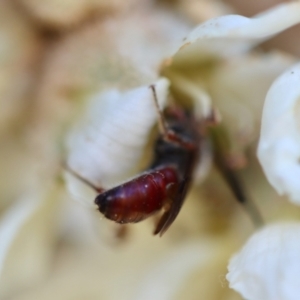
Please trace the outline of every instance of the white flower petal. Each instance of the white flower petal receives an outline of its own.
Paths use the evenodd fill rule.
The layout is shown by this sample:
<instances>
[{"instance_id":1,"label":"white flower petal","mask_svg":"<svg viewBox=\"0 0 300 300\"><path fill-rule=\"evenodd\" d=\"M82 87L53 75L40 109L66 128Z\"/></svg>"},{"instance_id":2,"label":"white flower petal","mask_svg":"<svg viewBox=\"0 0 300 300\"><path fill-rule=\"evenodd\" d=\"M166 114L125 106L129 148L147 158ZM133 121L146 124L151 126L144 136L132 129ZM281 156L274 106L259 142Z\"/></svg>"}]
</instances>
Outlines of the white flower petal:
<instances>
[{"instance_id":1,"label":"white flower petal","mask_svg":"<svg viewBox=\"0 0 300 300\"><path fill-rule=\"evenodd\" d=\"M258 157L266 175L269 181L279 194L286 194L290 197L292 201L298 204L300 203L300 187L299 183L300 173L300 167L299 163L300 155L299 107L300 101L300 64L297 64L282 75L274 82L267 95L263 112L261 134L258 149Z\"/></svg>"},{"instance_id":2,"label":"white flower petal","mask_svg":"<svg viewBox=\"0 0 300 300\"><path fill-rule=\"evenodd\" d=\"M20 230L28 220L34 213L38 209L39 201L30 197L24 197L24 199L20 199L12 208L5 213L0 222L0 273L1 274L7 254L13 242Z\"/></svg>"},{"instance_id":3,"label":"white flower petal","mask_svg":"<svg viewBox=\"0 0 300 300\"><path fill-rule=\"evenodd\" d=\"M249 18L238 15L228 15L212 19L198 26L188 35L178 53L183 58L188 59L187 55L194 53L191 57L195 58L195 54L199 55L203 58L214 56L226 57L235 55L245 51L266 39L300 22L300 1L280 5L259 15Z\"/></svg>"},{"instance_id":4,"label":"white flower petal","mask_svg":"<svg viewBox=\"0 0 300 300\"><path fill-rule=\"evenodd\" d=\"M198 184L204 181L207 176L211 170L211 168L213 161L213 151L211 141L207 139L203 139L201 143L200 152L199 158L200 156L201 160L197 163L194 173L194 182Z\"/></svg>"},{"instance_id":5,"label":"white flower petal","mask_svg":"<svg viewBox=\"0 0 300 300\"><path fill-rule=\"evenodd\" d=\"M59 195L56 190L50 189L44 185L42 191L37 186L34 191L29 191L23 196L5 213L0 222L0 298L2 299L31 286L44 279L48 272L51 266L54 236L57 224L54 223L54 215L58 206Z\"/></svg>"},{"instance_id":6,"label":"white flower petal","mask_svg":"<svg viewBox=\"0 0 300 300\"><path fill-rule=\"evenodd\" d=\"M295 64L295 60L288 56L281 53L271 53L263 55L249 54L245 56L231 59L219 65L212 73L208 81L208 89L215 105L221 113L223 121L231 135L233 143L239 144L243 146L249 144L253 139L257 139L260 128L262 108L266 94L272 83L278 76L288 68Z\"/></svg>"},{"instance_id":7,"label":"white flower petal","mask_svg":"<svg viewBox=\"0 0 300 300\"><path fill-rule=\"evenodd\" d=\"M299 299L300 289L300 279L299 275L300 271L300 223L285 223L271 225L258 232L251 237L241 251L231 259L228 268L227 280L230 282L230 287L236 290L247 300L295 300Z\"/></svg>"},{"instance_id":8,"label":"white flower petal","mask_svg":"<svg viewBox=\"0 0 300 300\"><path fill-rule=\"evenodd\" d=\"M143 86L138 88L123 92L116 90L109 90L96 96L91 103L84 117L85 121L72 131L69 137L68 144L69 151L68 164L71 169L90 181L103 187L108 187L115 184L120 181L125 179L130 171L134 170L142 155L145 146L148 140L150 131L157 121L157 115L151 89L147 86ZM166 106L169 83L167 79L161 79L155 83L160 107L163 109Z\"/></svg>"},{"instance_id":9,"label":"white flower petal","mask_svg":"<svg viewBox=\"0 0 300 300\"><path fill-rule=\"evenodd\" d=\"M194 82L177 73L171 72L173 73L168 74L170 80L171 80L173 89L184 95L188 98L192 99L194 107L194 113L197 119L208 117L211 115L212 107L212 103L210 95L207 92L201 85L199 82Z\"/></svg>"}]
</instances>

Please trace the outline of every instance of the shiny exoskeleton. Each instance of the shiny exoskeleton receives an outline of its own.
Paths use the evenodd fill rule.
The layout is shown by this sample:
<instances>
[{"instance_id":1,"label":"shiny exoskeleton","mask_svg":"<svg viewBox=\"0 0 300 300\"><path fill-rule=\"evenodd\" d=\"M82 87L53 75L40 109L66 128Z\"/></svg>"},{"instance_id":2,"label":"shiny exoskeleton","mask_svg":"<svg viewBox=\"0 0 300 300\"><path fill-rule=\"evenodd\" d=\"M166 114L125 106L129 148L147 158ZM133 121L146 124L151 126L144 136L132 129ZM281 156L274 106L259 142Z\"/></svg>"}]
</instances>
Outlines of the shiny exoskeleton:
<instances>
[{"instance_id":1,"label":"shiny exoskeleton","mask_svg":"<svg viewBox=\"0 0 300 300\"><path fill-rule=\"evenodd\" d=\"M198 159L200 140L200 136L199 129L191 113L179 108L173 108L166 111L164 117L168 125L168 135L161 134L155 144L154 151L154 159L148 170L139 176L129 181L102 193L96 197L95 202L105 217L121 224L128 223L135 223L143 220L162 209L165 210L156 228L154 233L162 235L166 231L176 218L181 208L192 179L193 170Z\"/></svg>"},{"instance_id":2,"label":"shiny exoskeleton","mask_svg":"<svg viewBox=\"0 0 300 300\"><path fill-rule=\"evenodd\" d=\"M199 159L205 140L213 144L215 165L227 183L235 197L246 209L255 224L259 226L264 223L255 205L247 195L235 168L228 162L227 135L221 126L217 126L217 117L214 110L211 111L211 116L207 116L205 120L196 121L191 111L176 107L166 109L164 114L160 111L154 86L150 86L153 92L154 103L158 113L160 129L160 134L154 146L153 160L147 170L140 175L120 185L105 191L101 187L97 187L76 173L66 166L64 167L99 193L95 200L100 212L107 218L121 224L140 222L163 209L164 211L153 233L163 235L175 220L182 206L191 183L195 167Z\"/></svg>"}]
</instances>

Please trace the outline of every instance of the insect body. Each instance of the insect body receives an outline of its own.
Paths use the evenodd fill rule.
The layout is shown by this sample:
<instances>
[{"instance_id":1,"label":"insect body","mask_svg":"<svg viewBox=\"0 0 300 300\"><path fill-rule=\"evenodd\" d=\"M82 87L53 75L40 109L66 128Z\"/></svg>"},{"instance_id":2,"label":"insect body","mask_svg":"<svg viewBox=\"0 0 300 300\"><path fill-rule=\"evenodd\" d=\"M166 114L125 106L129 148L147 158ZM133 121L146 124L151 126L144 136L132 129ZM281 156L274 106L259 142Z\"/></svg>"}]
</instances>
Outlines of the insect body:
<instances>
[{"instance_id":1,"label":"insect body","mask_svg":"<svg viewBox=\"0 0 300 300\"><path fill-rule=\"evenodd\" d=\"M95 200L100 210L107 218L119 223L135 223L143 220L155 213L164 208L165 210L155 230L155 234L163 234L173 222L177 216L180 210L190 184L193 170L198 158L200 136L195 122L191 115L182 109L177 108L168 110L165 115L168 127L164 133L159 136L154 148L154 158L152 163L146 172L139 176L123 184L98 195Z\"/></svg>"},{"instance_id":2,"label":"insect body","mask_svg":"<svg viewBox=\"0 0 300 300\"><path fill-rule=\"evenodd\" d=\"M168 166L159 169L150 171L134 179L100 194L96 197L95 202L99 207L99 211L103 213L105 217L119 223L135 223L145 219L161 209L168 199L172 199L179 184L178 172L173 166Z\"/></svg>"},{"instance_id":3,"label":"insect body","mask_svg":"<svg viewBox=\"0 0 300 300\"><path fill-rule=\"evenodd\" d=\"M198 161L201 148L205 139L209 139L215 145L215 164L231 189L237 200L244 205L255 224L259 225L263 222L254 204L247 197L234 169L228 163L226 157L226 150L221 142L224 135L213 134L209 137L206 129L208 125L216 123L216 115L212 112L211 116L201 122L197 122L191 112L178 107L168 108L163 115L159 109L154 85L150 86L153 92L155 104L159 118L160 134L154 146L154 158L148 169L143 173L135 178L111 189L105 191L101 188L95 186L82 177L66 167L70 172L89 185L99 193L95 200L100 212L107 218L121 224L140 222L164 208L164 211L155 229L154 234L163 234L175 220L181 208L191 183L195 167ZM215 133L219 133L220 129L216 128Z\"/></svg>"}]
</instances>

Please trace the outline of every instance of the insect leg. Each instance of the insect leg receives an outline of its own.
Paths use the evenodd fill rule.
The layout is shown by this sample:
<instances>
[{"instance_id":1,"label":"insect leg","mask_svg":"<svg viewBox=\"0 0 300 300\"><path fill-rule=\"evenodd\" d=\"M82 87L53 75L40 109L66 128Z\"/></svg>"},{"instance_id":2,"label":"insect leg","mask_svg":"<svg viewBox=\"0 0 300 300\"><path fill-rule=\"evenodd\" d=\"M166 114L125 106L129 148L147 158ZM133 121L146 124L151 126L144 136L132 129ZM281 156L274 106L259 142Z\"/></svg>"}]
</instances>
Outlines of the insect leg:
<instances>
[{"instance_id":1,"label":"insect leg","mask_svg":"<svg viewBox=\"0 0 300 300\"><path fill-rule=\"evenodd\" d=\"M237 170L236 166L229 161L228 157L228 153L230 153L230 142L226 130L221 125L210 128L210 135L212 139L214 148L214 162L217 168L228 185L238 202L242 204L248 213L252 220L254 224L258 227L262 226L264 223L263 219L260 213L253 200L248 196L240 178Z\"/></svg>"},{"instance_id":2,"label":"insect leg","mask_svg":"<svg viewBox=\"0 0 300 300\"><path fill-rule=\"evenodd\" d=\"M156 227L153 234L155 235L159 234L161 236L165 233L172 224L178 215L184 202L187 191L188 191L189 186L190 185L186 183L191 181L187 178L182 182L176 197L170 202L172 202L171 206L164 212L156 226Z\"/></svg>"},{"instance_id":3,"label":"insect leg","mask_svg":"<svg viewBox=\"0 0 300 300\"><path fill-rule=\"evenodd\" d=\"M73 170L64 162L62 165L64 169L70 173L78 179L83 182L89 186L97 192L100 193L104 192L104 189L96 186L88 180L85 178L84 178L76 172Z\"/></svg>"},{"instance_id":4,"label":"insect leg","mask_svg":"<svg viewBox=\"0 0 300 300\"><path fill-rule=\"evenodd\" d=\"M252 220L254 224L258 227L260 227L264 224L263 219L260 213L253 200L247 195L242 183L238 175L237 171L231 169L227 167L219 167L219 169L222 175L230 188L231 188L232 192L236 198L245 208Z\"/></svg>"},{"instance_id":5,"label":"insect leg","mask_svg":"<svg viewBox=\"0 0 300 300\"><path fill-rule=\"evenodd\" d=\"M169 129L167 123L161 110L159 106L155 85L150 85L150 87L153 93L153 99L157 113L158 117L158 121L159 129L161 133L165 140L170 142L175 143L187 149L193 149L195 146L193 142L184 139L173 131L173 130Z\"/></svg>"}]
</instances>

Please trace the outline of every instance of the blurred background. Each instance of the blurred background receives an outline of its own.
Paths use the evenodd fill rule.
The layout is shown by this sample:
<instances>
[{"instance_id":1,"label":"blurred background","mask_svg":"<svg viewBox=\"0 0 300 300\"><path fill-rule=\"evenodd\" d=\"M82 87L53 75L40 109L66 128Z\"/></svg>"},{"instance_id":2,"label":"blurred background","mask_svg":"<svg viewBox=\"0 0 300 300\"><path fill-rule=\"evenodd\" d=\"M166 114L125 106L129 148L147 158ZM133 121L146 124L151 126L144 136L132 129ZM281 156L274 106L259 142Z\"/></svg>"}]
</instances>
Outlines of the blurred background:
<instances>
[{"instance_id":1,"label":"blurred background","mask_svg":"<svg viewBox=\"0 0 300 300\"><path fill-rule=\"evenodd\" d=\"M169 46L178 35L183 36L199 23L211 18L230 13L241 14L250 17L277 4L291 1L263 0L246 1L238 0L127 0L0 0L0 204L0 300L43 299L112 299L202 299L209 300L242 299L234 291L230 290L225 279L227 262L233 252L237 250L254 229L245 213L234 200L229 190L219 176L213 172L201 187L194 186L182 212L168 233L161 238L152 236L153 219L124 229L105 220L94 209L73 200L66 189L60 165L65 156L65 135L73 121L80 115L84 103L98 90L110 88L131 88L150 81L158 75L159 65L169 52ZM265 198L260 205L263 215L271 204L273 208L266 217L270 219L298 217L299 211L282 201L268 185L255 158L255 139L248 153L251 164L241 175L255 198ZM287 55L298 57L300 53L300 43L297 39L300 33L300 24L261 44L260 51L283 51ZM155 23L154 35L161 30L162 34L153 40L154 46L149 46L151 32L129 35L128 30L135 27L150 28ZM120 53L137 57L136 65L126 59L120 60ZM144 51L149 50L140 60L134 49L140 46ZM149 70L145 56L157 68ZM126 38L119 43L124 34Z\"/></svg>"}]
</instances>

